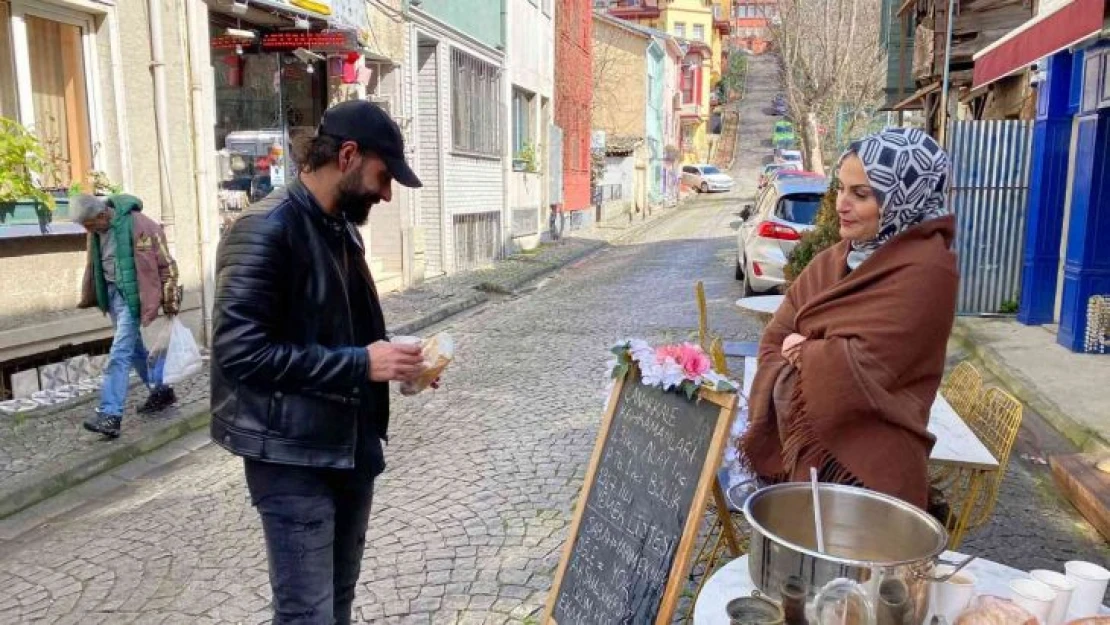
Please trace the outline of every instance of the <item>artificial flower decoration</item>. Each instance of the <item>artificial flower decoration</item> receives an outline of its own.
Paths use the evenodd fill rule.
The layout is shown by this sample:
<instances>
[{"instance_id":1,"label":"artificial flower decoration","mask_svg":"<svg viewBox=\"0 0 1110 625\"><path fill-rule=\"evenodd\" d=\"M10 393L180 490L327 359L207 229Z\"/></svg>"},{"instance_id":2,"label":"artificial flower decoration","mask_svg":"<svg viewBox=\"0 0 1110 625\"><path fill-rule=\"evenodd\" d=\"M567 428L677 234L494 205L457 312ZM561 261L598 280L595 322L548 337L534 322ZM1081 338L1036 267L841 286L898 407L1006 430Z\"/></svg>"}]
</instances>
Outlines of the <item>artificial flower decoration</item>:
<instances>
[{"instance_id":1,"label":"artificial flower decoration","mask_svg":"<svg viewBox=\"0 0 1110 625\"><path fill-rule=\"evenodd\" d=\"M644 340L632 339L617 344L610 350L617 358L610 363L611 376L615 379L623 378L634 364L639 369L642 383L666 391L679 390L692 400L698 389L703 387L718 392L737 391L738 385L712 369L711 359L700 346L690 343L668 344L654 349Z\"/></svg>"}]
</instances>

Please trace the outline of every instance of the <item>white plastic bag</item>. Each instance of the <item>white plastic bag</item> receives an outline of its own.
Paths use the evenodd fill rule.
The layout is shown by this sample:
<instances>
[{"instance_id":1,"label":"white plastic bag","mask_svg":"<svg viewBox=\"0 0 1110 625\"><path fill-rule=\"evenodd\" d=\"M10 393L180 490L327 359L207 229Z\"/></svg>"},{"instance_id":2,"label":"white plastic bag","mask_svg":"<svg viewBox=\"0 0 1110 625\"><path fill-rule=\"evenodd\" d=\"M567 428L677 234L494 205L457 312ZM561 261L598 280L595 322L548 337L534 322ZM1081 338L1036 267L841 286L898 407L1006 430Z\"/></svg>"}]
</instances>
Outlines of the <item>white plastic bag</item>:
<instances>
[{"instance_id":1,"label":"white plastic bag","mask_svg":"<svg viewBox=\"0 0 1110 625\"><path fill-rule=\"evenodd\" d=\"M203 366L203 360L198 346L189 329L175 316L167 319L160 325L153 341L148 347L148 365L155 368L162 360L162 382L167 385L175 384L200 371Z\"/></svg>"}]
</instances>

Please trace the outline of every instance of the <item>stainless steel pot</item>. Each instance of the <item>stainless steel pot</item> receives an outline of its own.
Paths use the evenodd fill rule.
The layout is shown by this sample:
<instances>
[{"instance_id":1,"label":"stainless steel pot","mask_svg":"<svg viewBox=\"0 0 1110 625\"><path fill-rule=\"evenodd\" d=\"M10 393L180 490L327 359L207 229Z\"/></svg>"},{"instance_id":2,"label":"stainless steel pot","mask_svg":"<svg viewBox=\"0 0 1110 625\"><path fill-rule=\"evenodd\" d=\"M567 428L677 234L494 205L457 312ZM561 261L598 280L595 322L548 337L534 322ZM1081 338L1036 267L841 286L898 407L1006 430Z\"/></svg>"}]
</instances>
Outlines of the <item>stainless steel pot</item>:
<instances>
[{"instance_id":1,"label":"stainless steel pot","mask_svg":"<svg viewBox=\"0 0 1110 625\"><path fill-rule=\"evenodd\" d=\"M944 582L973 559L953 564L956 569L944 576L934 575L934 569L946 547L947 534L943 526L925 512L896 498L859 488L823 483L819 487L826 553L817 551L811 486L806 483L785 483L763 488L748 497L743 510L752 530L749 558L749 573L758 590L775 599L788 602L804 600L806 617L811 624L837 623L869 625L921 625L929 610L930 582Z\"/></svg>"}]
</instances>

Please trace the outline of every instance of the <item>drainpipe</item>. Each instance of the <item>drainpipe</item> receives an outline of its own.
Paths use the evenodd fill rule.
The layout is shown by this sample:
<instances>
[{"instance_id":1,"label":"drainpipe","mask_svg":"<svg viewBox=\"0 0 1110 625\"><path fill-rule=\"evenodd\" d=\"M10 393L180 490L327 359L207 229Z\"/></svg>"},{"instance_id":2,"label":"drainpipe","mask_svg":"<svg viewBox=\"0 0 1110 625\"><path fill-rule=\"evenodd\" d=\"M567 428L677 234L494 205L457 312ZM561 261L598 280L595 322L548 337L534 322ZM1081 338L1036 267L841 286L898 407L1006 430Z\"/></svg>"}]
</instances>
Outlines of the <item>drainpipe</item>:
<instances>
[{"instance_id":1,"label":"drainpipe","mask_svg":"<svg viewBox=\"0 0 1110 625\"><path fill-rule=\"evenodd\" d=\"M948 0L948 8L946 16L946 37L942 83L942 89L940 103L942 117L939 132L941 146L946 148L947 133L950 79L951 46L952 48L955 0Z\"/></svg>"},{"instance_id":2,"label":"drainpipe","mask_svg":"<svg viewBox=\"0 0 1110 625\"><path fill-rule=\"evenodd\" d=\"M161 210L161 219L171 251L174 250L175 239L174 232L175 219L170 188L168 148L169 143L167 125L165 75L163 43L162 10L160 0L148 0L148 20L150 35L151 68L154 91L155 119Z\"/></svg>"},{"instance_id":3,"label":"drainpipe","mask_svg":"<svg viewBox=\"0 0 1110 625\"><path fill-rule=\"evenodd\" d=\"M195 190L197 200L199 223L197 235L199 270L201 286L203 331L206 344L210 342L212 310L215 296L215 280L214 273L216 246L218 234L214 231L218 222L213 219L217 210L213 202L215 187L212 175L215 150L213 133L212 96L205 88L210 72L207 8L203 3L186 0L185 12L188 53L188 73L192 119L191 123Z\"/></svg>"}]
</instances>

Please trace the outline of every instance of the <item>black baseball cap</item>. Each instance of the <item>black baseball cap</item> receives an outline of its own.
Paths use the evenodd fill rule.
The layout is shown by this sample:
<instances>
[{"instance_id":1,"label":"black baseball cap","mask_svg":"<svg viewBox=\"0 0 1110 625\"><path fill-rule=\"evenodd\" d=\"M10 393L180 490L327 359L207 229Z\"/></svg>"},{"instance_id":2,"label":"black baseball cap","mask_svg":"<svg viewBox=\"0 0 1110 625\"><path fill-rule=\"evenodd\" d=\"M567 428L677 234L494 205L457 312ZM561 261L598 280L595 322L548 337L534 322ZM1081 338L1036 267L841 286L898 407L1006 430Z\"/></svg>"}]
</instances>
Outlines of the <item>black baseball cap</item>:
<instances>
[{"instance_id":1,"label":"black baseball cap","mask_svg":"<svg viewBox=\"0 0 1110 625\"><path fill-rule=\"evenodd\" d=\"M317 131L317 135L327 135L342 141L354 141L363 150L371 150L384 161L392 177L401 185L412 188L422 187L421 181L405 160L403 136L398 125L387 113L374 103L362 100L353 100L340 103L326 110Z\"/></svg>"}]
</instances>

